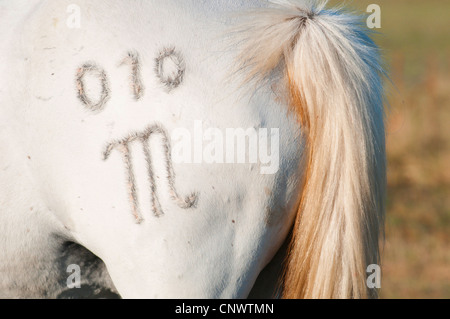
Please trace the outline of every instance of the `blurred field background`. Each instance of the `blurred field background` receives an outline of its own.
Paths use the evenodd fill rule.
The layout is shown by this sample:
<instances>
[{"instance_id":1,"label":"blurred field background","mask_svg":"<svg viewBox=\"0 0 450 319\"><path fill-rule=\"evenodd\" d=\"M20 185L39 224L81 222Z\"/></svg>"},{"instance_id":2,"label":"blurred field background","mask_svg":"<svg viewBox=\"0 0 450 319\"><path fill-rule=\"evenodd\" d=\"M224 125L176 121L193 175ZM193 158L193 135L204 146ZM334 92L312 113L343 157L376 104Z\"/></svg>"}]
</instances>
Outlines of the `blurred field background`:
<instances>
[{"instance_id":1,"label":"blurred field background","mask_svg":"<svg viewBox=\"0 0 450 319\"><path fill-rule=\"evenodd\" d=\"M382 27L375 39L383 50L392 81L389 85L389 101L390 107L387 114L388 174L388 195L386 240L383 252L383 273L381 298L450 298L450 15L450 1L442 0L355 0L346 2L349 6L365 13L368 4L379 4L382 11ZM331 1L331 3L341 3L341 1Z\"/></svg>"}]
</instances>

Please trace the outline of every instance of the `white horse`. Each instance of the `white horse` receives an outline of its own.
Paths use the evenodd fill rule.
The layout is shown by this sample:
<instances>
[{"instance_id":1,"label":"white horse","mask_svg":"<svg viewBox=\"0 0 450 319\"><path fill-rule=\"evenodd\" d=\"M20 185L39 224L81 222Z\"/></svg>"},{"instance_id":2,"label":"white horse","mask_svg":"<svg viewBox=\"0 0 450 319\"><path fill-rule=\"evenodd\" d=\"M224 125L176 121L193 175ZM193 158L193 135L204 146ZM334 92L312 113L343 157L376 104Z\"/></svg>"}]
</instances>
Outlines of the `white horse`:
<instances>
[{"instance_id":1,"label":"white horse","mask_svg":"<svg viewBox=\"0 0 450 319\"><path fill-rule=\"evenodd\" d=\"M379 263L379 236L383 228L385 180L385 156L383 72L378 52L359 16L326 7L326 1L286 0L147 0L78 0L74 6L71 0L1 0L0 9L0 297L45 298L117 294L125 298L239 298L248 297L323 298L360 298L377 296L366 284L368 265ZM234 129L233 142L244 132L249 147L243 161L237 159L233 143L223 137ZM70 290L66 283L69 265L79 265L83 289ZM186 156L190 144L194 151Z\"/></svg>"}]
</instances>

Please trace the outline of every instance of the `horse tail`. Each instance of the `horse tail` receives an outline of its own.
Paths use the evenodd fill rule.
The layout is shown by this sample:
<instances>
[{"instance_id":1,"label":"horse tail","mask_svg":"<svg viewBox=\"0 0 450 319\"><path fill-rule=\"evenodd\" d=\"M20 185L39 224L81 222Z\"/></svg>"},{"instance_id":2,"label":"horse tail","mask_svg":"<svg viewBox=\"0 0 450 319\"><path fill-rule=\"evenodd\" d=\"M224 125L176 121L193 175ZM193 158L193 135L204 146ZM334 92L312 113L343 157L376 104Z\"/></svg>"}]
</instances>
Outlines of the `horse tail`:
<instances>
[{"instance_id":1,"label":"horse tail","mask_svg":"<svg viewBox=\"0 0 450 319\"><path fill-rule=\"evenodd\" d=\"M290 108L297 116L302 132L304 144L303 186L283 278L283 297L288 298L377 298L377 291L367 288L367 269L369 265L380 263L379 240L384 230L384 204L386 177L383 71L379 50L370 38L361 18L341 9L325 9L326 1L272 0L270 7L253 12L239 31L243 51L238 60L238 68L245 71L248 80L258 80L277 79L286 83L286 94Z\"/></svg>"}]
</instances>

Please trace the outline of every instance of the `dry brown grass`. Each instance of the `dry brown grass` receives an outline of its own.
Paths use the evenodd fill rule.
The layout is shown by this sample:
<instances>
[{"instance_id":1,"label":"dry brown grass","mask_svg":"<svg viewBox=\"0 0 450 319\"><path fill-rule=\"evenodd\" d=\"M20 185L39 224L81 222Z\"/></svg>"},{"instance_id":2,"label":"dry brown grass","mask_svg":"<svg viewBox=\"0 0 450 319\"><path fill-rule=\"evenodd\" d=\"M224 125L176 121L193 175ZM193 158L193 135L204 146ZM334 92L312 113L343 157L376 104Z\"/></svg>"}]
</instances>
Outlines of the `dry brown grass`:
<instances>
[{"instance_id":1,"label":"dry brown grass","mask_svg":"<svg viewBox=\"0 0 450 319\"><path fill-rule=\"evenodd\" d=\"M405 57L403 52L397 52L391 60L392 79L398 90L393 90L390 96L390 109L388 113L388 202L386 243L383 256L384 276L382 291L382 298L450 298L450 251L449 247L450 203L450 171L448 167L450 162L450 79L447 64L436 54L429 54L423 63L425 71L416 81L409 81L405 76Z\"/></svg>"}]
</instances>

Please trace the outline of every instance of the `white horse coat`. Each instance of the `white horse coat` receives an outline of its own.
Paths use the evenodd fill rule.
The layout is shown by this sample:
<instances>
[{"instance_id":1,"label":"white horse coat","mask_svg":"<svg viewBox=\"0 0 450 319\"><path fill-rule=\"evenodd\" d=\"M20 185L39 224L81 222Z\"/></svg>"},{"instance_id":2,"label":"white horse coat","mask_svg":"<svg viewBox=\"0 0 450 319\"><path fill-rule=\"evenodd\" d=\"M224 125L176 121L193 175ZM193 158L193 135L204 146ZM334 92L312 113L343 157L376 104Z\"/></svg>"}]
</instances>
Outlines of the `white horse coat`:
<instances>
[{"instance_id":1,"label":"white horse coat","mask_svg":"<svg viewBox=\"0 0 450 319\"><path fill-rule=\"evenodd\" d=\"M191 0L139 1L76 1L80 9L80 27L70 27L70 0L35 1L1 1L0 92L0 297L58 297L66 292L67 265L76 263L81 267L83 283L115 290L124 298L240 298L248 296L258 276L284 243L296 218L303 185L301 126L283 101L276 86L246 81L245 74L233 73L239 51L228 42L227 33L235 20L234 14L252 8L267 7L266 1ZM205 148L213 137L198 141L198 125L201 121L204 133L208 128L215 128L214 132L226 132L227 128L279 129L279 139L272 140L271 149L279 152L279 164L270 174L261 174L268 163L206 163L195 159L195 145ZM181 128L192 135L192 163L181 163L167 156L177 144L173 134ZM71 256L63 252L67 241L85 247L103 261L107 268L87 260L82 253ZM172 69L164 70L160 63L165 56L171 56Z\"/></svg>"}]
</instances>

